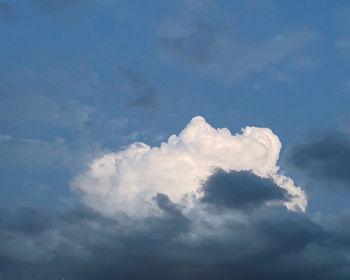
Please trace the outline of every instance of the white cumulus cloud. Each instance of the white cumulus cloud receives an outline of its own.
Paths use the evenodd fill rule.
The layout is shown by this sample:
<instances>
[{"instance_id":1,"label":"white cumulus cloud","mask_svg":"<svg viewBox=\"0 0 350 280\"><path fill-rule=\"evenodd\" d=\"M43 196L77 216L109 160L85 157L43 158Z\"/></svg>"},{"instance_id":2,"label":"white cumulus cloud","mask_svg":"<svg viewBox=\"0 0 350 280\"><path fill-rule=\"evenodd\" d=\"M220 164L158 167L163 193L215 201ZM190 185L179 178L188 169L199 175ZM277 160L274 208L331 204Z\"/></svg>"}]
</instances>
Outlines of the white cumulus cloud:
<instances>
[{"instance_id":1,"label":"white cumulus cloud","mask_svg":"<svg viewBox=\"0 0 350 280\"><path fill-rule=\"evenodd\" d=\"M200 194L199 190L203 182L218 168L228 171L233 170L237 171L248 170L261 177L273 179L281 188L285 189L294 197L285 205L290 209L298 209L305 210L307 203L307 198L301 188L295 186L292 179L278 173L279 167L277 163L281 146L279 139L269 128L247 127L242 129L242 133L232 135L228 128L220 128L216 129L209 125L203 117L199 116L193 118L180 134L170 136L167 142L161 143L160 147L151 147L143 143L134 143L124 150L114 153L109 153L92 161L87 171L74 178L71 183L73 189L83 190L83 201L89 206L101 212L108 214L121 211L133 216L140 217L150 215L155 209L152 199L157 193L166 194L172 201L181 205L186 209L190 209L195 201Z\"/></svg>"}]
</instances>

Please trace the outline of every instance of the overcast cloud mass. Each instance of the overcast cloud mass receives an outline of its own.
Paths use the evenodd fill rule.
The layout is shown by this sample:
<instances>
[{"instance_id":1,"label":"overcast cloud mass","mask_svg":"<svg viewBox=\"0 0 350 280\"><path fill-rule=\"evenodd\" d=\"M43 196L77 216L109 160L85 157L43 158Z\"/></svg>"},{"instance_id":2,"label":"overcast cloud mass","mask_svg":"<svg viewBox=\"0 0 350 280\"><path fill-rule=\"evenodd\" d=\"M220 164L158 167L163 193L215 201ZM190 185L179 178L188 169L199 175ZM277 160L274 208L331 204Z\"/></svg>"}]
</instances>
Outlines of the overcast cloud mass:
<instances>
[{"instance_id":1,"label":"overcast cloud mass","mask_svg":"<svg viewBox=\"0 0 350 280\"><path fill-rule=\"evenodd\" d=\"M348 1L309 0L305 1L245 0L226 1L208 0L130 1L118 0L0 0L0 280L112 280L116 279L203 280L225 279L246 280L350 280L350 51L350 5Z\"/></svg>"}]
</instances>

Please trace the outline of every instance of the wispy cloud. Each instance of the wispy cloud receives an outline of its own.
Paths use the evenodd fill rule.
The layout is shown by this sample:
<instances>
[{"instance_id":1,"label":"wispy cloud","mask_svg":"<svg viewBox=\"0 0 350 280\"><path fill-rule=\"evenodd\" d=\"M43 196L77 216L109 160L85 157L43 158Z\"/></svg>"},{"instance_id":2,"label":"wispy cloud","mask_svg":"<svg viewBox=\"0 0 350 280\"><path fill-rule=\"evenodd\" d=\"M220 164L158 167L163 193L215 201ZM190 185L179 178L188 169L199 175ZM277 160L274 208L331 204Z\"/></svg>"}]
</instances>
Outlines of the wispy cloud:
<instances>
[{"instance_id":1,"label":"wispy cloud","mask_svg":"<svg viewBox=\"0 0 350 280\"><path fill-rule=\"evenodd\" d=\"M38 6L40 8L45 11L49 12L53 12L58 10L63 9L70 6L90 1L91 0L34 0L34 1Z\"/></svg>"},{"instance_id":2,"label":"wispy cloud","mask_svg":"<svg viewBox=\"0 0 350 280\"><path fill-rule=\"evenodd\" d=\"M11 17L14 16L15 12L15 10L13 6L6 2L0 2L0 17L1 15L1 14L7 17Z\"/></svg>"},{"instance_id":3,"label":"wispy cloud","mask_svg":"<svg viewBox=\"0 0 350 280\"><path fill-rule=\"evenodd\" d=\"M60 168L69 166L72 159L72 155L63 139L57 138L50 142L36 139L26 138L15 138L7 135L0 137L0 151L2 155L0 162L1 167L8 166L6 167L22 167L30 169L41 168Z\"/></svg>"},{"instance_id":4,"label":"wispy cloud","mask_svg":"<svg viewBox=\"0 0 350 280\"><path fill-rule=\"evenodd\" d=\"M315 31L305 28L275 34L261 40L251 39L224 31L213 23L200 16L202 10L198 9L191 13L187 11L181 11L177 14L171 17L166 18L162 24L159 31L159 43L162 53L167 57L176 61L181 61L204 73L214 75L224 80L228 81L244 79L251 73L260 72L269 67L275 66L287 59L294 59L305 47L318 40L319 35Z\"/></svg>"},{"instance_id":5,"label":"wispy cloud","mask_svg":"<svg viewBox=\"0 0 350 280\"><path fill-rule=\"evenodd\" d=\"M129 101L130 106L137 108L151 109L157 107L159 104L159 95L158 91L145 75L139 74L127 68L120 68L120 72L124 78L128 86L127 90L135 97Z\"/></svg>"},{"instance_id":6,"label":"wispy cloud","mask_svg":"<svg viewBox=\"0 0 350 280\"><path fill-rule=\"evenodd\" d=\"M350 37L344 37L339 39L335 42L335 46L347 57L350 58Z\"/></svg>"}]
</instances>

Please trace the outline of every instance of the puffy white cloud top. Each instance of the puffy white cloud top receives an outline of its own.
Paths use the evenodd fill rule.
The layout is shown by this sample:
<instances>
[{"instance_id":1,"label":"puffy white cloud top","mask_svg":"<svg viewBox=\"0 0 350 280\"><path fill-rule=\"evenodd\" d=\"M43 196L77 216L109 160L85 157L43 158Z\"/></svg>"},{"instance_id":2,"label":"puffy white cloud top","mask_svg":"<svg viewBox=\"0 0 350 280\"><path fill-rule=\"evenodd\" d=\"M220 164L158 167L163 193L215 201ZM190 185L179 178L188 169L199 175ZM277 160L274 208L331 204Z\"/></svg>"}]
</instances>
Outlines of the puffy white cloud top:
<instances>
[{"instance_id":1,"label":"puffy white cloud top","mask_svg":"<svg viewBox=\"0 0 350 280\"><path fill-rule=\"evenodd\" d=\"M241 134L232 135L227 128L216 129L210 126L203 117L199 116L193 118L180 134L170 136L167 142L161 143L160 147L151 147L143 143L134 143L124 150L116 153L109 153L91 162L87 171L77 176L71 183L72 187L83 191L83 199L86 204L105 214L123 211L130 215L140 217L149 215L156 210L152 198L158 193L166 194L172 201L181 205L186 209L190 209L195 202L195 198L201 195L199 190L203 182L213 173L216 168L220 168L226 171L233 170L237 171L248 170L261 177L273 179L280 187L286 189L294 198L285 204L289 209L306 211L307 199L301 188L294 186L292 179L277 173L279 169L277 165L281 144L278 137L268 128L247 127L243 129Z\"/></svg>"}]
</instances>

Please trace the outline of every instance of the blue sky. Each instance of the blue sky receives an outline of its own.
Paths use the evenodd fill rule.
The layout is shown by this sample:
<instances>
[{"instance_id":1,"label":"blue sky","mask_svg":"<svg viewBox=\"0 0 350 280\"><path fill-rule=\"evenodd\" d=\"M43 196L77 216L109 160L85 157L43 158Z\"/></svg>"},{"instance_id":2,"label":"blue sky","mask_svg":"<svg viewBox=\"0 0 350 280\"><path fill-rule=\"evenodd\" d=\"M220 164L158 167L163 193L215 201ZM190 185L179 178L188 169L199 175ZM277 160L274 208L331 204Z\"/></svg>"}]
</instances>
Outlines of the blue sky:
<instances>
[{"instance_id":1,"label":"blue sky","mask_svg":"<svg viewBox=\"0 0 350 280\"><path fill-rule=\"evenodd\" d=\"M85 177L92 162L104 156L123 151L138 141L157 148L173 134L178 135L195 116L203 116L208 124L215 128L228 128L234 136L247 126L269 128L280 140L282 148L278 158L279 173L289 177L307 194L308 205L302 219L326 229L348 214L350 182L350 139L350 6L348 1L287 1L259 0L237 1L193 0L166 1L86 0L1 0L0 5L0 161L1 176L0 201L4 213L2 219L18 219L19 226L37 222L33 221L24 222L20 209L50 213L48 220L56 221L60 211L86 211L101 224L110 222L97 203L108 204L97 191L87 190L80 181L78 189L73 186L78 178ZM220 189L211 190L211 186L223 182L215 178L230 176L227 186L241 180L261 185L261 177L270 177L253 170L257 166L241 167L235 171L250 170L252 174L237 174L223 165L224 159L217 157L214 162L227 173L212 173L210 179L202 187L206 201L219 201L205 196L221 195ZM192 220L173 205L180 202L165 191L165 196L155 196L156 204L182 225L186 219ZM0 274L7 279L24 277L10 269L1 271L1 258L14 260L13 267L19 266L16 255L28 254L11 245L0 259ZM115 169L115 174L153 170L152 159L147 163L138 163L130 160L130 169ZM37 248L38 267L31 271L33 278L54 276L47 269L40 270L42 250ZM327 271L329 279L348 279L350 272L349 266L339 266L339 271ZM1 233L12 238L15 245L26 238L12 232L6 223L0 223ZM142 178L152 186L162 182L163 175L155 175L150 171ZM310 266L305 266L305 272L318 271L321 260L311 257ZM111 279L113 274L108 264L101 264L100 271L107 271L103 279ZM261 199L248 202L249 207L273 198L265 193ZM83 276L73 269L66 272L73 280ZM53 238L51 229L45 231L45 237L29 237L38 240ZM162 224L144 231L162 232L166 226ZM58 249L51 254L63 256L68 251ZM249 159L255 146L248 149L242 146ZM92 188L103 191L103 184L98 181ZM333 247L342 246L345 256L350 248L336 243ZM69 226L60 224L58 231L65 232ZM272 271L266 277L273 280L277 274ZM274 216L269 209L259 215ZM61 272L62 260L58 260L57 270ZM157 277L162 277L171 272L164 270ZM77 243L76 237L68 236L69 241ZM214 270L209 274L216 278L218 271ZM239 272L248 279L255 276ZM260 230L252 226L252 235ZM81 264L83 257L73 260ZM143 240L143 234L138 234L137 239ZM238 155L234 153L226 155L233 158ZM260 179L249 181L253 175ZM184 278L201 274L187 274ZM117 240L126 241L119 235ZM169 164L160 160L162 166ZM94 215L87 211L98 211ZM197 129L194 123L190 128Z\"/></svg>"}]
</instances>

